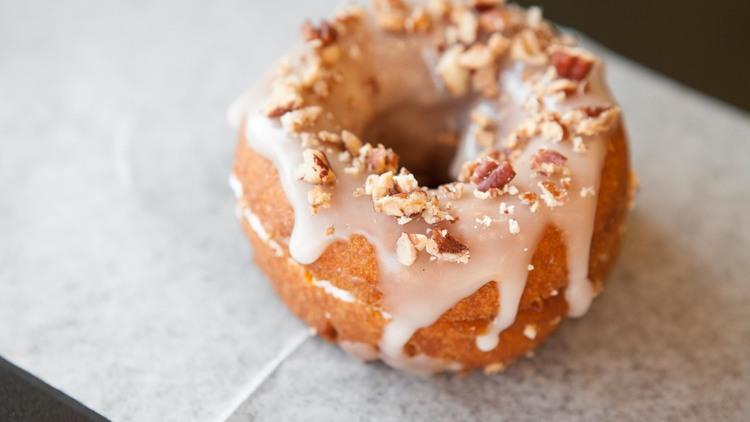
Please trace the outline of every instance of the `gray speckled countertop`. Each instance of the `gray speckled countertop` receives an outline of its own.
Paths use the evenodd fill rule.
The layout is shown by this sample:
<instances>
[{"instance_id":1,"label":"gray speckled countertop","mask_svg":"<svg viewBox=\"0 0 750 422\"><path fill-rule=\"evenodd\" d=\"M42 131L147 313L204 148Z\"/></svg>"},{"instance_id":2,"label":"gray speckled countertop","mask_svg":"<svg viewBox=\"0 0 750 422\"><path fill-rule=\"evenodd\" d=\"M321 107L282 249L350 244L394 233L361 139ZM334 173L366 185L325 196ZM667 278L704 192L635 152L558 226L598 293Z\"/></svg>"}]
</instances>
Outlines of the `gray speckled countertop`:
<instances>
[{"instance_id":1,"label":"gray speckled countertop","mask_svg":"<svg viewBox=\"0 0 750 422\"><path fill-rule=\"evenodd\" d=\"M495 376L414 378L375 364L362 365L328 344L307 336L305 328L278 302L261 273L250 264L248 247L233 216L234 201L226 185L235 135L226 123L225 108L295 39L297 25L304 16L320 16L339 1L215 2L182 1L114 3L95 1L32 1L0 1L0 354L106 416L116 420L239 420L438 420L497 419L520 420L747 420L750 408L750 128L748 116L673 83L606 51L611 85L624 110L632 141L632 154L642 185L618 266L605 291L584 319L568 322L536 355Z\"/></svg>"}]
</instances>

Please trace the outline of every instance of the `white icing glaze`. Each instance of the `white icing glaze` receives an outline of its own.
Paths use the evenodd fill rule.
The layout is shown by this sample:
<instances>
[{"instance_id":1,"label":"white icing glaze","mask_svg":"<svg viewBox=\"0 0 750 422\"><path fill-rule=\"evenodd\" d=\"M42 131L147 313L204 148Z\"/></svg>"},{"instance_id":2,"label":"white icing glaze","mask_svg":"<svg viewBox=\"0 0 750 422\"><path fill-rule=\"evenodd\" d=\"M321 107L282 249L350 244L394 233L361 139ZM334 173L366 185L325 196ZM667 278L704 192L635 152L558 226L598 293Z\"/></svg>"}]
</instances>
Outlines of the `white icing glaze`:
<instances>
[{"instance_id":1,"label":"white icing glaze","mask_svg":"<svg viewBox=\"0 0 750 422\"><path fill-rule=\"evenodd\" d=\"M312 283L313 285L322 289L327 293L336 298L342 301L350 303L354 303L356 299L351 293L343 289L341 289L333 285L330 281L326 280L319 280L313 278Z\"/></svg>"},{"instance_id":2,"label":"white icing glaze","mask_svg":"<svg viewBox=\"0 0 750 422\"><path fill-rule=\"evenodd\" d=\"M243 186L234 173L231 173L228 179L229 186L233 193L236 199L241 199L244 193L243 190Z\"/></svg>"},{"instance_id":3,"label":"white icing glaze","mask_svg":"<svg viewBox=\"0 0 750 422\"><path fill-rule=\"evenodd\" d=\"M249 208L243 204L243 186L233 173L229 175L229 185L238 201L236 209L238 218L242 217L245 219L251 228L261 240L274 250L276 256L283 256L284 251L280 244L273 239L263 225L258 216L253 213Z\"/></svg>"},{"instance_id":4,"label":"white icing glaze","mask_svg":"<svg viewBox=\"0 0 750 422\"><path fill-rule=\"evenodd\" d=\"M477 337L477 348L487 352L497 346L500 333L514 322L525 286L533 253L546 228L550 225L562 230L567 246L569 281L565 294L571 316L581 316L587 309L595 293L587 276L597 197L576 194L584 187L598 192L600 175L607 149L605 140L597 137L586 138L588 150L584 155L574 152L570 143L553 143L540 137L533 138L515 163L516 176L512 183L521 190L537 191L537 180L527 165L538 148L554 149L565 155L574 178L567 203L563 207L549 208L542 205L535 213L513 196L502 199L516 208L512 216L498 213L499 201L477 199L467 186L461 199L452 201L458 221L445 227L471 249L471 259L466 265L430 260L427 254L420 254L414 264L408 267L399 264L394 253L397 238L402 232L423 233L427 225L419 220L399 226L394 219L374 211L369 197L352 198L352 191L364 185L365 175L344 175L344 163L331 159L331 167L339 177L333 191L331 207L311 215L307 199L308 185L296 179L295 172L302 159L300 142L281 128L277 120L270 119L258 112L258 103L232 107L234 116L241 108L246 114L244 125L249 146L275 164L285 194L294 211L294 228L288 245L291 257L302 265L314 262L332 241L358 234L365 236L375 249L379 264L379 287L384 295L384 309L393 317L386 326L379 345L381 358L390 365L415 372L434 372L440 370L459 370L461 365L424 356L407 357L402 348L418 329L429 326L460 300L471 295L489 281L497 281L500 297L498 315L486 332ZM343 127L359 134L374 114L407 100L415 104L430 105L446 101L446 95L434 82L426 60L432 60L419 39L407 41L384 36L377 31L370 31L363 44L374 74L379 76L380 95L371 110L361 109L359 116L331 108ZM524 65L516 64L502 72L501 84L507 103L499 105L483 101L475 106L496 114L503 132L512 131L525 115L520 106L531 93L521 78ZM604 85L602 65L596 63L589 77L590 90L573 101L563 102L547 101L549 110L563 111L583 105L614 104ZM459 147L455 161L462 162L475 157L479 152L468 132ZM320 287L341 299L339 289L324 281L318 281ZM510 217L518 223L521 231L514 235L509 229ZM261 223L251 213L246 215L254 229ZM493 218L489 227L476 222L486 216ZM336 228L333 237L323 234L330 225ZM395 68L409 69L395 75Z\"/></svg>"}]
</instances>

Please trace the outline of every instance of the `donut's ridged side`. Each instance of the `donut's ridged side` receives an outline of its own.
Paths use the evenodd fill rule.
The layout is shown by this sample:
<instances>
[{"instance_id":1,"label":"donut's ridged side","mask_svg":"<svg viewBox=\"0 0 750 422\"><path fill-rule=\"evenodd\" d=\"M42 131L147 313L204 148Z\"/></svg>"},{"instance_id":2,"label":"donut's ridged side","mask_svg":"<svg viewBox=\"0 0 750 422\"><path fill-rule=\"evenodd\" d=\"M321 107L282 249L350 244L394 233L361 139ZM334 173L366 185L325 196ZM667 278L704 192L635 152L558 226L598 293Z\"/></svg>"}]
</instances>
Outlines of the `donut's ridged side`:
<instances>
[{"instance_id":1,"label":"donut's ridged side","mask_svg":"<svg viewBox=\"0 0 750 422\"><path fill-rule=\"evenodd\" d=\"M256 261L269 278L280 297L295 314L316 329L321 336L329 340L355 341L377 346L386 321L379 311L382 297L377 288L378 265L373 247L362 236L354 236L347 242L334 242L314 264L302 266L293 261L284 246L281 256L255 233L244 218L243 226L254 247ZM421 353L434 357L460 362L465 369L478 368L497 363L508 363L526 354L552 333L566 313L564 290L567 283L566 249L563 235L553 227L548 227L533 256L534 270L530 272L515 323L502 333L499 346L488 353L476 349L475 337L495 318L498 307L498 293L493 281L488 283L472 295L459 302L431 326L417 331L405 347L407 354ZM610 137L598 195L595 226L589 265L589 277L598 284L602 282L614 263L629 202L630 188L630 172L625 132L620 126ZM293 227L294 213L284 194L276 170L271 162L250 149L246 140L241 135L236 153L235 174L243 187L245 204L260 220L272 239L288 239ZM325 280L355 296L355 303L340 300L311 283L312 278ZM530 325L534 327L535 335L533 339L523 331Z\"/></svg>"}]
</instances>

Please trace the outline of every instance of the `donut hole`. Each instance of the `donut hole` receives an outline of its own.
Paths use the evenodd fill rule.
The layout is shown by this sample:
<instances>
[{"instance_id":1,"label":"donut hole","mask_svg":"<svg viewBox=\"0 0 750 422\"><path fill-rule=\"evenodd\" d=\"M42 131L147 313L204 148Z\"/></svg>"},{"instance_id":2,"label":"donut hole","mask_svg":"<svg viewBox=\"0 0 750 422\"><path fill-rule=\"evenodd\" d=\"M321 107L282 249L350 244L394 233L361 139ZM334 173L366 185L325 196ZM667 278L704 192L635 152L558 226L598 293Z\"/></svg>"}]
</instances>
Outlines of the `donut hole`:
<instances>
[{"instance_id":1,"label":"donut hole","mask_svg":"<svg viewBox=\"0 0 750 422\"><path fill-rule=\"evenodd\" d=\"M454 180L450 170L457 150L458 140L467 123L470 100L462 99L436 104L426 105L409 102L405 102L389 108L377 114L366 126L364 132L365 139L380 143L393 149L400 156L400 165L407 168L419 181L421 186L432 188Z\"/></svg>"}]
</instances>

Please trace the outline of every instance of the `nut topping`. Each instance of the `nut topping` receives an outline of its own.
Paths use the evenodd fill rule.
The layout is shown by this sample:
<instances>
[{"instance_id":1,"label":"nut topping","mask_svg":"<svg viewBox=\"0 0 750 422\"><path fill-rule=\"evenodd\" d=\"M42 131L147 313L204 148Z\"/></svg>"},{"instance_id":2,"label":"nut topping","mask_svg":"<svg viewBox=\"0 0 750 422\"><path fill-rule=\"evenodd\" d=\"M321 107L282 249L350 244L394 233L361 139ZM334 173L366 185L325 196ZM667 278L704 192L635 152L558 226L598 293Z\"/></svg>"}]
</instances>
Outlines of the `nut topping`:
<instances>
[{"instance_id":1,"label":"nut topping","mask_svg":"<svg viewBox=\"0 0 750 422\"><path fill-rule=\"evenodd\" d=\"M266 105L264 111L265 115L272 118L279 117L288 112L300 108L303 104L303 99L301 95L291 88L289 88L275 91L270 100Z\"/></svg>"},{"instance_id":2,"label":"nut topping","mask_svg":"<svg viewBox=\"0 0 750 422\"><path fill-rule=\"evenodd\" d=\"M495 56L499 57L503 55L507 52L511 45L511 41L499 33L493 33L488 40L487 45L492 52L493 52Z\"/></svg>"},{"instance_id":3,"label":"nut topping","mask_svg":"<svg viewBox=\"0 0 750 422\"><path fill-rule=\"evenodd\" d=\"M457 263L468 263L470 257L469 248L447 233L447 230L442 230L432 229L426 247L426 251L438 260Z\"/></svg>"},{"instance_id":4,"label":"nut topping","mask_svg":"<svg viewBox=\"0 0 750 422\"><path fill-rule=\"evenodd\" d=\"M469 5L478 11L482 12L493 9L499 6L503 3L503 0L470 0Z\"/></svg>"},{"instance_id":5,"label":"nut topping","mask_svg":"<svg viewBox=\"0 0 750 422\"><path fill-rule=\"evenodd\" d=\"M427 31L430 27L432 21L430 16L424 9L420 8L415 8L406 20L405 25L407 31L414 32L423 32Z\"/></svg>"},{"instance_id":6,"label":"nut topping","mask_svg":"<svg viewBox=\"0 0 750 422\"><path fill-rule=\"evenodd\" d=\"M463 194L463 189L464 185L460 182L453 182L439 186L439 192L449 199L453 199L456 200L461 198Z\"/></svg>"},{"instance_id":7,"label":"nut topping","mask_svg":"<svg viewBox=\"0 0 750 422\"><path fill-rule=\"evenodd\" d=\"M399 157L392 149L364 141L345 128L362 131L356 112L379 112L394 89L393 77L378 78L368 67L370 47L365 40L371 27L356 29L356 24L365 25L359 8L318 24L308 21L301 27L305 50L284 62L273 85L270 100L263 111L267 117L277 118L287 134L299 141L303 156L296 177L311 185L307 198L313 214L331 206L335 185L339 190L350 183L336 185L338 178L352 175L359 186L348 192L336 192L349 201L366 195L374 209L406 228L428 227L422 234L402 233L396 242L396 258L404 267L414 265L420 252L427 252L433 260L468 263L469 248L436 224L455 221L453 210L463 210L475 198L483 199L498 198L497 202L485 203L484 212L471 216L477 229L500 226L504 236L518 235L528 215L525 205L533 214L542 202L551 208L563 206L569 197L590 198L597 194L592 186L574 185L567 156L550 148L581 153L601 140L593 137L613 128L619 121L619 107L605 105L583 106L596 103L598 93L588 80L597 64L596 57L577 47L542 19L541 8L504 7L504 0L430 0L412 8L406 0L373 0L375 21L390 38L411 48L410 37L419 39L413 44L434 43L437 62L432 70L443 83L445 91L454 96L483 95L491 106L471 114L469 148L485 148L478 158L463 165L458 181L430 189L420 186L414 175L399 165ZM507 76L524 86L522 101L514 90L500 89L508 84ZM458 144L458 134L435 135L435 143ZM530 170L522 171L523 180L514 184L516 165L527 159ZM520 112L507 119L502 106L510 101ZM468 198L462 198L465 182L474 185ZM430 91L424 98L447 95ZM335 236L332 225L325 232L326 236ZM335 175L331 163L344 169ZM568 155L583 160L591 157Z\"/></svg>"},{"instance_id":8,"label":"nut topping","mask_svg":"<svg viewBox=\"0 0 750 422\"><path fill-rule=\"evenodd\" d=\"M523 61L532 65L541 65L546 63L547 59L539 39L534 31L526 29L514 37L511 46L511 57L516 60Z\"/></svg>"},{"instance_id":9,"label":"nut topping","mask_svg":"<svg viewBox=\"0 0 750 422\"><path fill-rule=\"evenodd\" d=\"M428 198L428 194L426 191L417 189L417 184L412 175L401 175L394 177L390 171L379 175L371 174L366 181L365 192L371 196L373 200L373 205L376 212L380 212L393 217L409 217L421 214L425 208ZM405 187L408 190L401 190Z\"/></svg>"},{"instance_id":10,"label":"nut topping","mask_svg":"<svg viewBox=\"0 0 750 422\"><path fill-rule=\"evenodd\" d=\"M404 31L409 11L407 5L401 0L373 0L373 9L377 23L382 28L387 31L396 32Z\"/></svg>"},{"instance_id":11,"label":"nut topping","mask_svg":"<svg viewBox=\"0 0 750 422\"><path fill-rule=\"evenodd\" d=\"M471 44L476 40L478 29L478 20L475 14L467 8L463 7L454 7L451 19L456 24L458 40L466 44Z\"/></svg>"},{"instance_id":12,"label":"nut topping","mask_svg":"<svg viewBox=\"0 0 750 422\"><path fill-rule=\"evenodd\" d=\"M336 41L337 35L338 35L336 29L327 22L323 20L319 26L313 25L311 21L307 20L303 23L301 31L304 40L310 42L314 42L321 46L326 46Z\"/></svg>"},{"instance_id":13,"label":"nut topping","mask_svg":"<svg viewBox=\"0 0 750 422\"><path fill-rule=\"evenodd\" d=\"M538 200L538 196L535 192L521 192L518 196L522 203L529 206L531 212L535 212L538 208L539 204Z\"/></svg>"},{"instance_id":14,"label":"nut topping","mask_svg":"<svg viewBox=\"0 0 750 422\"><path fill-rule=\"evenodd\" d=\"M362 142L357 136L352 133L348 131L344 130L341 134L341 138L348 152L352 155L358 155L359 151L362 146Z\"/></svg>"},{"instance_id":15,"label":"nut topping","mask_svg":"<svg viewBox=\"0 0 750 422\"><path fill-rule=\"evenodd\" d=\"M549 181L541 181L537 183L541 190L542 194L541 196L546 205L550 208L558 207L564 205L565 201L567 198L567 190L563 189L553 182Z\"/></svg>"},{"instance_id":16,"label":"nut topping","mask_svg":"<svg viewBox=\"0 0 750 422\"><path fill-rule=\"evenodd\" d=\"M466 68L475 70L490 66L494 60L494 56L492 50L483 44L475 44L467 50L461 53L458 58L458 64Z\"/></svg>"},{"instance_id":17,"label":"nut topping","mask_svg":"<svg viewBox=\"0 0 750 422\"><path fill-rule=\"evenodd\" d=\"M469 70L464 67L459 63L459 58L465 49L460 45L455 45L446 51L439 60L436 67L436 71L442 79L448 91L452 94L458 96L465 94L467 91L470 74Z\"/></svg>"},{"instance_id":18,"label":"nut topping","mask_svg":"<svg viewBox=\"0 0 750 422\"><path fill-rule=\"evenodd\" d=\"M416 248L410 239L409 235L403 232L397 240L396 249L396 255L398 262L405 266L411 266L415 262L417 255L417 250Z\"/></svg>"},{"instance_id":19,"label":"nut topping","mask_svg":"<svg viewBox=\"0 0 750 422\"><path fill-rule=\"evenodd\" d=\"M308 127L316 123L323 111L323 109L319 106L308 106L297 110L287 112L281 116L281 123L285 130L290 133L298 133L304 128Z\"/></svg>"},{"instance_id":20,"label":"nut topping","mask_svg":"<svg viewBox=\"0 0 750 422\"><path fill-rule=\"evenodd\" d=\"M395 172L398 167L398 156L390 148L386 148L380 144L376 147L373 148L370 144L367 144L359 150L359 158L364 164L367 172L370 173L380 174L387 171Z\"/></svg>"},{"instance_id":21,"label":"nut topping","mask_svg":"<svg viewBox=\"0 0 750 422\"><path fill-rule=\"evenodd\" d=\"M581 135L586 136L593 136L607 131L615 127L619 119L620 113L619 107L587 107L582 110L588 117L579 122L576 127L576 132Z\"/></svg>"},{"instance_id":22,"label":"nut topping","mask_svg":"<svg viewBox=\"0 0 750 422\"><path fill-rule=\"evenodd\" d=\"M318 212L320 208L329 208L331 199L331 193L327 191L321 186L316 186L308 192L308 202L311 207L311 212L314 216Z\"/></svg>"},{"instance_id":23,"label":"nut topping","mask_svg":"<svg viewBox=\"0 0 750 422\"><path fill-rule=\"evenodd\" d=\"M491 189L502 189L514 178L516 174L511 164L507 159L499 163L490 159L485 159L478 164L471 176L471 182L477 185L477 189L482 192L486 192Z\"/></svg>"},{"instance_id":24,"label":"nut topping","mask_svg":"<svg viewBox=\"0 0 750 422\"><path fill-rule=\"evenodd\" d=\"M509 231L510 233L515 235L516 234L520 233L520 226L517 220L511 217L508 221Z\"/></svg>"},{"instance_id":25,"label":"nut topping","mask_svg":"<svg viewBox=\"0 0 750 422\"><path fill-rule=\"evenodd\" d=\"M567 169L566 165L567 159L564 155L556 151L542 148L538 150L536 154L532 158L530 165L531 170L537 174L543 176L551 176L555 174L564 174Z\"/></svg>"},{"instance_id":26,"label":"nut topping","mask_svg":"<svg viewBox=\"0 0 750 422\"><path fill-rule=\"evenodd\" d=\"M303 162L297 170L298 178L308 183L315 185L326 185L335 183L336 177L325 154L321 151L310 149L303 150Z\"/></svg>"},{"instance_id":27,"label":"nut topping","mask_svg":"<svg viewBox=\"0 0 750 422\"><path fill-rule=\"evenodd\" d=\"M482 29L488 32L493 33L504 31L506 24L503 12L497 9L492 9L487 11L483 11L479 16L479 24Z\"/></svg>"},{"instance_id":28,"label":"nut topping","mask_svg":"<svg viewBox=\"0 0 750 422\"><path fill-rule=\"evenodd\" d=\"M580 197L583 198L591 197L595 196L596 192L594 188L595 187L589 186L587 187L582 187L580 190Z\"/></svg>"},{"instance_id":29,"label":"nut topping","mask_svg":"<svg viewBox=\"0 0 750 422\"><path fill-rule=\"evenodd\" d=\"M594 63L592 58L579 50L567 49L554 52L550 57L550 61L556 72L559 77L576 81L581 81L587 77Z\"/></svg>"}]
</instances>

